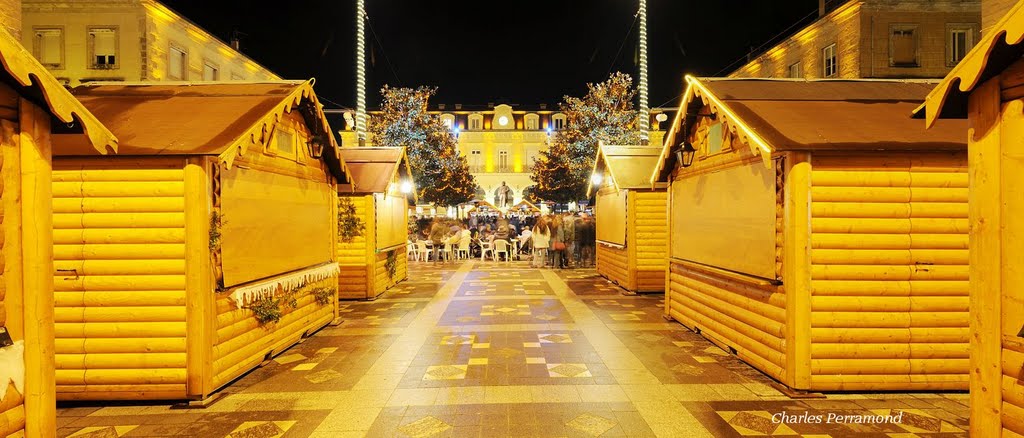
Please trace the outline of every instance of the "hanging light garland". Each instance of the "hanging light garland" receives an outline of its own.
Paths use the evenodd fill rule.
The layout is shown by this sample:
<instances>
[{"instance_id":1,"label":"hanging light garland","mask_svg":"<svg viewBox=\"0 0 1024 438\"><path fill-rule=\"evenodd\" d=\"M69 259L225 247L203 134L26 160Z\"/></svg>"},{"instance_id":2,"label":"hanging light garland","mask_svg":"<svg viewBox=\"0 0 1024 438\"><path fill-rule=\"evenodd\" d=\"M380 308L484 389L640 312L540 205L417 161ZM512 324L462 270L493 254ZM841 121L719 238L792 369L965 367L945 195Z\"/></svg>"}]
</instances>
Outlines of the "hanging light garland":
<instances>
[{"instance_id":1,"label":"hanging light garland","mask_svg":"<svg viewBox=\"0 0 1024 438\"><path fill-rule=\"evenodd\" d=\"M647 144L649 140L650 118L650 111L648 105L648 83L647 60L647 25L646 0L639 0L639 72L640 76L639 81L639 111L640 135L642 144Z\"/></svg>"},{"instance_id":2,"label":"hanging light garland","mask_svg":"<svg viewBox=\"0 0 1024 438\"><path fill-rule=\"evenodd\" d=\"M356 0L356 27L356 80L357 96L356 129L359 145L364 147L366 140L366 101L365 90L366 86L365 69L365 34L364 30L365 24L364 0Z\"/></svg>"}]
</instances>

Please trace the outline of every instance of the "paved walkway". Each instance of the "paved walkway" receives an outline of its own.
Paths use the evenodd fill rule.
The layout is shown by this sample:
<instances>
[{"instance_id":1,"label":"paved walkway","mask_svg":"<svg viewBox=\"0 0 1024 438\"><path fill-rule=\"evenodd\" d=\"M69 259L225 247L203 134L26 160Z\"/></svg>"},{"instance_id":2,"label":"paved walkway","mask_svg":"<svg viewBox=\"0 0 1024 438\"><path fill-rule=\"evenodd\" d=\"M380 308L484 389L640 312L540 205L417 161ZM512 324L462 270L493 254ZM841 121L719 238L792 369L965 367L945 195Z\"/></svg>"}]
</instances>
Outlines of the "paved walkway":
<instances>
[{"instance_id":1,"label":"paved walkway","mask_svg":"<svg viewBox=\"0 0 1024 438\"><path fill-rule=\"evenodd\" d=\"M59 408L59 436L116 437L120 436L239 437L454 436L458 437L601 436L731 437L781 435L816 437L868 437L967 436L967 394L843 394L821 399L793 400L772 389L770 379L682 326L662 319L663 296L621 296L618 289L589 270L533 270L523 262L509 264L475 261L437 266L413 262L410 279L375 301L344 303L342 326L327 328L226 388L227 395L205 410L172 410L166 405ZM784 412L788 415L887 415L903 412L901 424L816 424L772 422L772 415Z\"/></svg>"}]
</instances>

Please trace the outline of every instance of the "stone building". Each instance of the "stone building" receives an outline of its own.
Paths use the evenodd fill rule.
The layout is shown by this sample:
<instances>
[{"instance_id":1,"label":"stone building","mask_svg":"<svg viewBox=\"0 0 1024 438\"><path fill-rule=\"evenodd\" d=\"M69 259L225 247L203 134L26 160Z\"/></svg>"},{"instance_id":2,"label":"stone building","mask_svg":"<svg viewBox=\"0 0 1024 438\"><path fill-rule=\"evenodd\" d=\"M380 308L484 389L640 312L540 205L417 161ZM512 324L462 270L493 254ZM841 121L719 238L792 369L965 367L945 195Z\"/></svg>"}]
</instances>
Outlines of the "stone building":
<instances>
[{"instance_id":1,"label":"stone building","mask_svg":"<svg viewBox=\"0 0 1024 438\"><path fill-rule=\"evenodd\" d=\"M52 74L67 85L73 86L90 81L130 81L276 80L280 77L243 54L230 44L226 43L157 1L151 0L24 0L22 10L22 44L33 53Z\"/></svg>"},{"instance_id":2,"label":"stone building","mask_svg":"<svg viewBox=\"0 0 1024 438\"><path fill-rule=\"evenodd\" d=\"M431 106L430 113L436 114L458 137L459 151L466 159L479 187L478 198L495 203L498 191L503 182L512 189L511 203L515 205L523 200L523 191L534 184L530 177L533 163L547 147L552 136L566 125L566 115L557 110L557 106L539 105L531 107L515 107L509 104L465 105L436 104ZM651 128L649 144L655 147L660 147L669 116L664 113L675 109L653 108L651 112ZM343 123L331 120L335 128L344 127L340 132L342 144L346 146L359 145L352 116L346 113ZM373 139L369 138L366 145L373 145ZM369 118L375 114L371 110Z\"/></svg>"},{"instance_id":3,"label":"stone building","mask_svg":"<svg viewBox=\"0 0 1024 438\"><path fill-rule=\"evenodd\" d=\"M977 0L872 0L830 1L820 0L818 19L760 53L753 54L747 63L730 73L730 77L801 78L941 78L966 55L980 37L982 26L981 2Z\"/></svg>"}]
</instances>

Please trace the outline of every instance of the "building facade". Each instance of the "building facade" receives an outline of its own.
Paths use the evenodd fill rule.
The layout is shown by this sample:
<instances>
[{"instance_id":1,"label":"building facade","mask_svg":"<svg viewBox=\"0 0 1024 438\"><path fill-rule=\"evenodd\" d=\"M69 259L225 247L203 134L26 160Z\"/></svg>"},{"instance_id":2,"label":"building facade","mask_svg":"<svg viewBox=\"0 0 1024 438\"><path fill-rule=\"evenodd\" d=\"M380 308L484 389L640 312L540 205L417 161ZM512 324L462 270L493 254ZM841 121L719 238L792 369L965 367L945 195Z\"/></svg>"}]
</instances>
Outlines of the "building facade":
<instances>
[{"instance_id":1,"label":"building facade","mask_svg":"<svg viewBox=\"0 0 1024 438\"><path fill-rule=\"evenodd\" d=\"M966 55L980 37L982 25L981 2L977 0L851 0L829 7L821 0L817 20L761 53L727 76L734 77L798 78L942 78Z\"/></svg>"},{"instance_id":2,"label":"building facade","mask_svg":"<svg viewBox=\"0 0 1024 438\"><path fill-rule=\"evenodd\" d=\"M503 104L480 106L438 104L429 111L440 117L442 121L458 138L459 153L466 158L479 187L477 198L496 203L498 189L504 184L511 188L511 206L523 200L524 190L535 184L531 178L533 163L547 147L555 133L565 127L567 117L555 108L543 105L527 108ZM664 113L675 109L653 108L651 112L651 129L649 143L653 147L660 147L669 116ZM358 143L353 116L347 112L341 125L345 127L339 132L343 146L354 146ZM374 145L372 137L367 140L367 145ZM369 118L375 114L371 110Z\"/></svg>"},{"instance_id":3,"label":"building facade","mask_svg":"<svg viewBox=\"0 0 1024 438\"><path fill-rule=\"evenodd\" d=\"M276 80L280 77L159 2L152 0L24 0L22 10L22 43L59 80L70 86L92 81L193 81L242 80L247 81Z\"/></svg>"}]
</instances>

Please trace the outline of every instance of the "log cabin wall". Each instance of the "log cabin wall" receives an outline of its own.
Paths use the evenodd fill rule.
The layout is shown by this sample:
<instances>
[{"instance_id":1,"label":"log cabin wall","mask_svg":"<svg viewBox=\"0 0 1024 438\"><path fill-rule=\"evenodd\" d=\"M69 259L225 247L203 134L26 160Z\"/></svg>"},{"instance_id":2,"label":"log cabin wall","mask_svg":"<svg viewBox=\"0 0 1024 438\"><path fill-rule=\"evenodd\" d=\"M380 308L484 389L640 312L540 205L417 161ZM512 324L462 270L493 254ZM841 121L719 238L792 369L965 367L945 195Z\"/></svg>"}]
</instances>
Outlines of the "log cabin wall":
<instances>
[{"instance_id":1,"label":"log cabin wall","mask_svg":"<svg viewBox=\"0 0 1024 438\"><path fill-rule=\"evenodd\" d=\"M689 206L676 195L684 184L695 185L703 176L725 171L735 171L748 166L764 166L762 158L756 155L732 133L726 131L723 152L709 155L705 153L708 127L713 122L708 118L701 118L691 132L691 140L698 150L699 157L690 168L674 170L671 180L669 204L668 271L666 297L666 315L703 335L723 348L735 350L737 356L773 378L791 385L792 379L787 378L787 345L793 345L787 319L787 292L775 279L745 274L730 266L716 266L681 257L681 251L697 231L684 227L681 221L682 215L691 214ZM780 178L773 178L772 190L774 199L772 235L764 236L774 242L769 260L759 260L758 265L773 265L771 277L782 277L780 259L783 247L779 218L784 205ZM724 187L704 186L705 199L715 198ZM715 238L723 239L731 233L728 224L721 224L725 228L715 232ZM779 174L781 160L776 160L770 173Z\"/></svg>"},{"instance_id":2,"label":"log cabin wall","mask_svg":"<svg viewBox=\"0 0 1024 438\"><path fill-rule=\"evenodd\" d=\"M814 153L811 158L811 267L810 388L816 390L962 390L968 387L968 181L966 153L885 153L834 154Z\"/></svg>"},{"instance_id":3,"label":"log cabin wall","mask_svg":"<svg viewBox=\"0 0 1024 438\"><path fill-rule=\"evenodd\" d=\"M405 246L399 246L388 252L383 251L374 255L374 284L376 295L379 295L407 278L407 250ZM387 265L388 253L394 251L395 272L393 276L388 272Z\"/></svg>"},{"instance_id":4,"label":"log cabin wall","mask_svg":"<svg viewBox=\"0 0 1024 438\"><path fill-rule=\"evenodd\" d=\"M368 261L374 252L372 239L375 222L373 212L374 199L372 195L351 195L339 194L339 200L344 199L351 201L355 208L357 217L361 218L366 228L362 235L356 237L350 242L338 242L337 248L337 259L340 266L339 285L339 299L366 299L373 295L371 289L375 286L370 280L370 274L375 271L375 267L368 267Z\"/></svg>"},{"instance_id":5,"label":"log cabin wall","mask_svg":"<svg viewBox=\"0 0 1024 438\"><path fill-rule=\"evenodd\" d=\"M667 192L663 190L655 191L631 190L627 195L631 218L627 222L627 249L632 247L630 251L632 258L631 268L633 272L635 290L639 292L661 292L665 291L666 260L668 232L667 209Z\"/></svg>"},{"instance_id":6,"label":"log cabin wall","mask_svg":"<svg viewBox=\"0 0 1024 438\"><path fill-rule=\"evenodd\" d=\"M59 399L154 399L181 398L186 394L186 308L184 158L61 158L56 161L54 173L54 239L57 390Z\"/></svg>"},{"instance_id":7,"label":"log cabin wall","mask_svg":"<svg viewBox=\"0 0 1024 438\"><path fill-rule=\"evenodd\" d=\"M296 295L296 306L293 310L286 304L282 304L283 316L275 323L261 324L249 309L239 309L229 297L219 294L216 300L215 343L213 347L213 387L218 388L257 366L266 359L269 353L276 354L300 340L301 338L326 325L333 320L336 303L325 305L318 303L313 295L306 293ZM308 284L307 288L327 287L335 288L339 281L336 275Z\"/></svg>"},{"instance_id":8,"label":"log cabin wall","mask_svg":"<svg viewBox=\"0 0 1024 438\"><path fill-rule=\"evenodd\" d=\"M615 247L600 243L598 243L596 250L596 267L598 272L610 281L628 290L635 290L635 286L630 281L630 277L628 269L628 253L626 248Z\"/></svg>"}]
</instances>

